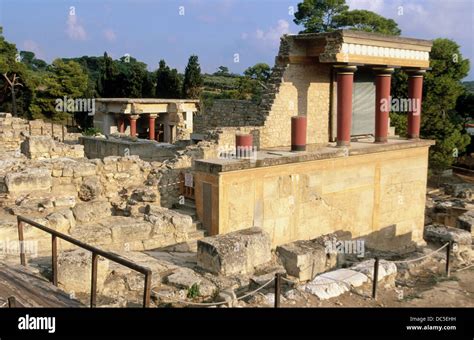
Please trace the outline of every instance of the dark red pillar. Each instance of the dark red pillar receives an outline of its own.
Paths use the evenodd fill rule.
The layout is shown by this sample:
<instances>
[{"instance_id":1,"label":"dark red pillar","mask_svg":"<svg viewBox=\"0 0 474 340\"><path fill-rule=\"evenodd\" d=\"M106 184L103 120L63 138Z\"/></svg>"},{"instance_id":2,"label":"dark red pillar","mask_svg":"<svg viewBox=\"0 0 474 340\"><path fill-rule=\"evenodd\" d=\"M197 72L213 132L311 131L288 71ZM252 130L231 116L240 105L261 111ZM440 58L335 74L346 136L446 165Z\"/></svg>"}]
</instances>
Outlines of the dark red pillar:
<instances>
[{"instance_id":1,"label":"dark red pillar","mask_svg":"<svg viewBox=\"0 0 474 340\"><path fill-rule=\"evenodd\" d=\"M307 123L307 116L292 116L291 119L291 151L306 151L306 145Z\"/></svg>"},{"instance_id":2,"label":"dark red pillar","mask_svg":"<svg viewBox=\"0 0 474 340\"><path fill-rule=\"evenodd\" d=\"M119 133L124 133L125 131L125 120L123 116L119 116L118 121L118 129Z\"/></svg>"},{"instance_id":3,"label":"dark red pillar","mask_svg":"<svg viewBox=\"0 0 474 340\"><path fill-rule=\"evenodd\" d=\"M354 72L358 69L354 66L340 66L336 66L337 76L337 146L349 146L350 142L352 121L352 100L353 84Z\"/></svg>"},{"instance_id":4,"label":"dark red pillar","mask_svg":"<svg viewBox=\"0 0 474 340\"><path fill-rule=\"evenodd\" d=\"M253 149L253 135L251 134L236 134L236 157L239 158L244 158L249 157L252 155Z\"/></svg>"},{"instance_id":5,"label":"dark red pillar","mask_svg":"<svg viewBox=\"0 0 474 340\"><path fill-rule=\"evenodd\" d=\"M408 138L413 139L419 138L420 131L421 115L422 94L423 82L423 78L424 70L411 70L407 72L409 77L408 80L408 95L410 102L411 109L408 114L408 128L407 130Z\"/></svg>"},{"instance_id":6,"label":"dark red pillar","mask_svg":"<svg viewBox=\"0 0 474 340\"><path fill-rule=\"evenodd\" d=\"M154 140L155 138L155 124L156 114L150 114L149 117L149 140Z\"/></svg>"},{"instance_id":7,"label":"dark red pillar","mask_svg":"<svg viewBox=\"0 0 474 340\"><path fill-rule=\"evenodd\" d=\"M376 87L375 114L375 143L386 143L388 134L389 124L389 115L391 103L390 96L391 78L391 74L395 71L391 68L382 68L378 69L375 69L376 75L376 81L375 79Z\"/></svg>"},{"instance_id":8,"label":"dark red pillar","mask_svg":"<svg viewBox=\"0 0 474 340\"><path fill-rule=\"evenodd\" d=\"M129 117L130 121L130 136L132 137L136 137L137 127L136 123L137 123L138 116L134 115L133 115Z\"/></svg>"}]
</instances>

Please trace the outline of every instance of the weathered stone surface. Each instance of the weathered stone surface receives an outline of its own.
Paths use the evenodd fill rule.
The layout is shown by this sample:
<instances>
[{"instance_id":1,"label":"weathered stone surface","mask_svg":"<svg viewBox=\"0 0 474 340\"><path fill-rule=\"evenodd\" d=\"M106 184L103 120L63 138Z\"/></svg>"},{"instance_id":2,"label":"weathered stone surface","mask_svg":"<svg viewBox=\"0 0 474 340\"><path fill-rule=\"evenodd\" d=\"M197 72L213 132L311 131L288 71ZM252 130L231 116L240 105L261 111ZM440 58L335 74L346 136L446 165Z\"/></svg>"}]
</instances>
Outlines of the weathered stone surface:
<instances>
[{"instance_id":1,"label":"weathered stone surface","mask_svg":"<svg viewBox=\"0 0 474 340\"><path fill-rule=\"evenodd\" d=\"M150 234L152 229L152 225L149 222L141 220L119 216L113 216L107 219L110 223L110 227L112 232L112 239L113 243L126 243L130 241L137 240L145 240L150 238Z\"/></svg>"},{"instance_id":2,"label":"weathered stone surface","mask_svg":"<svg viewBox=\"0 0 474 340\"><path fill-rule=\"evenodd\" d=\"M73 168L73 177L78 178L76 177L81 177L94 176L96 173L96 165L92 163L87 163L81 162L76 164Z\"/></svg>"},{"instance_id":3,"label":"weathered stone surface","mask_svg":"<svg viewBox=\"0 0 474 340\"><path fill-rule=\"evenodd\" d=\"M52 180L51 173L48 169L40 168L30 168L32 169L27 169L21 172L12 173L8 173L5 178L5 183L9 193L13 194L13 195L21 193L36 191L46 191L50 190L52 184Z\"/></svg>"},{"instance_id":4,"label":"weathered stone surface","mask_svg":"<svg viewBox=\"0 0 474 340\"><path fill-rule=\"evenodd\" d=\"M326 271L326 253L324 247L311 241L303 241L298 241L277 247L277 253L285 269L288 274L297 278L302 281L310 280L317 274Z\"/></svg>"},{"instance_id":5,"label":"weathered stone surface","mask_svg":"<svg viewBox=\"0 0 474 340\"><path fill-rule=\"evenodd\" d=\"M147 205L145 211L145 219L151 223L155 225L154 233L160 233L168 228L170 228L182 233L193 230L193 222L191 217L187 215L182 214L176 211L154 205Z\"/></svg>"},{"instance_id":6,"label":"weathered stone surface","mask_svg":"<svg viewBox=\"0 0 474 340\"><path fill-rule=\"evenodd\" d=\"M91 270L92 266L91 261L92 256L90 252L80 249L69 251L61 252L58 257L58 282L67 292L90 292L91 274ZM99 257L97 275L97 289L99 293L102 289L108 274L109 260Z\"/></svg>"},{"instance_id":7,"label":"weathered stone surface","mask_svg":"<svg viewBox=\"0 0 474 340\"><path fill-rule=\"evenodd\" d=\"M348 269L341 269L334 271L325 273L317 276L310 282L301 287L301 288L323 300L338 296L350 290L351 287L358 287L368 281L368 277L360 272Z\"/></svg>"},{"instance_id":8,"label":"weathered stone surface","mask_svg":"<svg viewBox=\"0 0 474 340\"><path fill-rule=\"evenodd\" d=\"M142 187L135 189L132 193L131 198L136 201L141 202L155 202L157 199L157 195L155 191L152 188L148 187Z\"/></svg>"},{"instance_id":9,"label":"weathered stone surface","mask_svg":"<svg viewBox=\"0 0 474 340\"><path fill-rule=\"evenodd\" d=\"M199 289L200 296L212 296L216 290L216 286L206 279L199 275L191 269L187 268L180 268L175 270L173 274L167 276L166 281L169 284L175 286L179 288L187 289L191 288L194 284L198 285Z\"/></svg>"},{"instance_id":10,"label":"weathered stone surface","mask_svg":"<svg viewBox=\"0 0 474 340\"><path fill-rule=\"evenodd\" d=\"M269 262L271 259L271 244L269 236L259 228L254 227L223 235L208 237L198 241L198 265L209 272L226 275L239 274L251 274L256 266Z\"/></svg>"},{"instance_id":11,"label":"weathered stone surface","mask_svg":"<svg viewBox=\"0 0 474 340\"><path fill-rule=\"evenodd\" d=\"M64 207L73 208L76 204L76 197L74 196L63 196L61 197L56 197L54 201L54 206L59 208L60 207Z\"/></svg>"},{"instance_id":12,"label":"weathered stone surface","mask_svg":"<svg viewBox=\"0 0 474 340\"><path fill-rule=\"evenodd\" d=\"M49 136L27 136L25 140L21 145L21 152L30 158L50 158L50 151L54 148L55 144L53 139Z\"/></svg>"},{"instance_id":13,"label":"weathered stone surface","mask_svg":"<svg viewBox=\"0 0 474 340\"><path fill-rule=\"evenodd\" d=\"M472 237L471 233L465 230L439 225L434 224L425 227L424 232L424 238L427 242L431 242L444 244L444 243L452 241L461 245L468 245L472 244Z\"/></svg>"},{"instance_id":14,"label":"weathered stone surface","mask_svg":"<svg viewBox=\"0 0 474 340\"><path fill-rule=\"evenodd\" d=\"M109 202L105 201L93 201L87 202L77 204L73 209L73 213L77 221L81 223L94 221L111 215L111 206Z\"/></svg>"},{"instance_id":15,"label":"weathered stone surface","mask_svg":"<svg viewBox=\"0 0 474 340\"><path fill-rule=\"evenodd\" d=\"M392 276L396 275L397 271L397 267L395 263L389 261L383 260L379 261L378 281L382 280L388 276ZM370 280L373 280L374 270L374 265L375 261L374 259L370 259L357 264L349 269L365 274Z\"/></svg>"},{"instance_id":16,"label":"weathered stone surface","mask_svg":"<svg viewBox=\"0 0 474 340\"><path fill-rule=\"evenodd\" d=\"M99 197L102 191L102 186L98 178L94 176L90 176L92 177L86 177L83 182L80 188L78 195L81 200L86 201L90 201Z\"/></svg>"},{"instance_id":17,"label":"weathered stone surface","mask_svg":"<svg viewBox=\"0 0 474 340\"><path fill-rule=\"evenodd\" d=\"M45 217L47 221L48 219L48 225L53 229L62 233L68 233L70 228L71 228L71 220L66 217L65 215L58 212L54 212Z\"/></svg>"},{"instance_id":18,"label":"weathered stone surface","mask_svg":"<svg viewBox=\"0 0 474 340\"><path fill-rule=\"evenodd\" d=\"M445 183L444 185L443 183L445 193L453 196L466 199L470 199L474 191L474 187L472 184L468 183Z\"/></svg>"},{"instance_id":19,"label":"weathered stone surface","mask_svg":"<svg viewBox=\"0 0 474 340\"><path fill-rule=\"evenodd\" d=\"M461 215L457 218L456 224L457 228L459 228L467 231L471 233L471 235L474 235L474 210L471 210Z\"/></svg>"}]
</instances>

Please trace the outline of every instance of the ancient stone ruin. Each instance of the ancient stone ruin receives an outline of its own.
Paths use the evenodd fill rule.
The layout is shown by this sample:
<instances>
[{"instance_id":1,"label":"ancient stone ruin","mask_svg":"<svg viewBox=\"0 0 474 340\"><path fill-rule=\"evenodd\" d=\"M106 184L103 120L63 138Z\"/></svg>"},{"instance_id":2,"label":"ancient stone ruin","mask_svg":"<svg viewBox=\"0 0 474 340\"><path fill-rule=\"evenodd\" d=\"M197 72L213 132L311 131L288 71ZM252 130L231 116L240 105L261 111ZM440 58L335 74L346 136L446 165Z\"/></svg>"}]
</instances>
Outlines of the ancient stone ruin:
<instances>
[{"instance_id":1,"label":"ancient stone ruin","mask_svg":"<svg viewBox=\"0 0 474 340\"><path fill-rule=\"evenodd\" d=\"M0 114L0 240L17 240L22 237L35 250L19 257L35 274L57 282L62 304L86 305L94 299L98 306L235 306L326 306L357 294L367 300L376 285L387 295L400 291L414 294L412 281L420 272L438 277L446 267L468 268L471 263L474 216L473 187L471 183L442 183L434 189L428 181L428 152L433 141L419 139L419 112L409 112L409 139L399 138L389 125L388 114L373 106L375 96L390 95L390 64L407 70L409 87L419 89L429 62L430 41L344 31L331 33L284 36L262 103L227 100L214 102L213 107L200 109L199 101L120 98L101 98L93 124L101 133L94 137L69 133L63 126L37 121L29 121L6 114ZM66 241L65 237L102 250L111 256L100 256ZM119 263L119 257L147 269L147 276ZM19 262L18 252L1 254L5 266ZM251 149L248 158L222 149L226 147ZM62 233L54 239L40 227ZM51 254L57 251L57 266L51 264ZM414 99L421 99L421 91L412 91ZM93 277L96 284L93 296L90 284ZM20 299L25 306L40 305ZM392 303L407 303L402 297Z\"/></svg>"}]
</instances>

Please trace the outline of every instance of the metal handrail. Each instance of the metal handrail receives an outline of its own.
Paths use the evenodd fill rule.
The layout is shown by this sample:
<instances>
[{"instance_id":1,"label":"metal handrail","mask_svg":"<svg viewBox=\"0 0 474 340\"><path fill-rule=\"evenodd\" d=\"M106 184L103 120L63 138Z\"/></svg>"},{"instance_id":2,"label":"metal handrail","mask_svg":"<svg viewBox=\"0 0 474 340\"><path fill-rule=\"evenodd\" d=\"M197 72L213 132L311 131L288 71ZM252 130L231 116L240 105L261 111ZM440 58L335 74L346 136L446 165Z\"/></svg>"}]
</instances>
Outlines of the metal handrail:
<instances>
[{"instance_id":1,"label":"metal handrail","mask_svg":"<svg viewBox=\"0 0 474 340\"><path fill-rule=\"evenodd\" d=\"M115 254L103 250L82 242L69 236L49 228L23 216L17 216L18 230L20 245L20 257L21 265L26 266L26 261L24 245L23 228L23 224L26 223L52 235L52 267L53 273L52 282L56 287L58 284L57 273L58 269L57 256L57 238L59 238L91 252L92 254L92 265L91 288L91 308L96 306L97 275L98 255L129 268L145 275L143 303L144 308L149 307L151 291L151 281L152 271L148 268L136 264Z\"/></svg>"}]
</instances>

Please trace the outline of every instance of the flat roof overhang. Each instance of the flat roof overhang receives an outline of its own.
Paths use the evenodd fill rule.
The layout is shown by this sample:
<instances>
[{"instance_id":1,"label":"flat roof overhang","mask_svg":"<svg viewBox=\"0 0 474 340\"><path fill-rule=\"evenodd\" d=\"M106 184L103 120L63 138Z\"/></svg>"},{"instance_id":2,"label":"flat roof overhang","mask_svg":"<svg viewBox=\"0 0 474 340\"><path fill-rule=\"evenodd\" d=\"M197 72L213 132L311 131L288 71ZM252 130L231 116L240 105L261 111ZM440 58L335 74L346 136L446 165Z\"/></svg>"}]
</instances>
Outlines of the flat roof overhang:
<instances>
[{"instance_id":1,"label":"flat roof overhang","mask_svg":"<svg viewBox=\"0 0 474 340\"><path fill-rule=\"evenodd\" d=\"M426 40L364 32L349 30L340 30L329 33L315 33L292 35L287 35L284 37L290 45L287 55L282 57L286 62L293 63L313 63L315 62L341 64L339 63L413 68L424 69L429 69L429 52L431 51L432 41Z\"/></svg>"},{"instance_id":2,"label":"flat roof overhang","mask_svg":"<svg viewBox=\"0 0 474 340\"><path fill-rule=\"evenodd\" d=\"M186 112L190 111L193 112L199 110L199 100L189 99L167 99L145 98L97 98L95 100L97 104L97 111L111 113L136 115L145 114Z\"/></svg>"}]
</instances>

